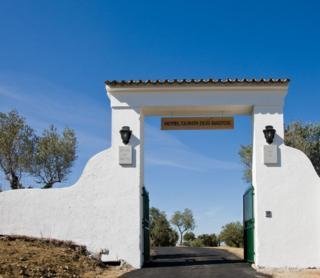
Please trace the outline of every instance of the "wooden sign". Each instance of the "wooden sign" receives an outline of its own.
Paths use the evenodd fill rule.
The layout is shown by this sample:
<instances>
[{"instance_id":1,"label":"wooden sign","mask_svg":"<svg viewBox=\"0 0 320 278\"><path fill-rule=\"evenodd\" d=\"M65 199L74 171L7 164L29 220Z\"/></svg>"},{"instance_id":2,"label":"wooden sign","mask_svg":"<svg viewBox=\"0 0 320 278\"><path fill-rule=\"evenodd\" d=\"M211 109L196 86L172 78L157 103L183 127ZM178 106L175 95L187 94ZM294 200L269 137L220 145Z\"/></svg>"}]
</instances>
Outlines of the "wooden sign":
<instances>
[{"instance_id":1,"label":"wooden sign","mask_svg":"<svg viewBox=\"0 0 320 278\"><path fill-rule=\"evenodd\" d=\"M164 130L198 130L219 129L234 129L234 117L172 117L170 118L161 118L161 129Z\"/></svg>"}]
</instances>

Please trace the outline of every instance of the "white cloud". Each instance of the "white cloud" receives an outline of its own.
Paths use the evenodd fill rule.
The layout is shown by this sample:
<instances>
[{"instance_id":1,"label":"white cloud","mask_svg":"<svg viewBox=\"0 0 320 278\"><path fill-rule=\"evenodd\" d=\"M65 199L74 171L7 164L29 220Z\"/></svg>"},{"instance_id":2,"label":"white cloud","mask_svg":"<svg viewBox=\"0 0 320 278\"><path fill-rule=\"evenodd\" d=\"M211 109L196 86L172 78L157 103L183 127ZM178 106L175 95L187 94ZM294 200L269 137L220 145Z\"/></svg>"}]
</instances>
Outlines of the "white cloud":
<instances>
[{"instance_id":1,"label":"white cloud","mask_svg":"<svg viewBox=\"0 0 320 278\"><path fill-rule=\"evenodd\" d=\"M105 105L98 105L94 103L91 96L83 94L78 94L48 81L32 77L17 77L13 78L9 76L0 76L0 109L3 111L8 111L12 109L17 109L20 114L25 117L32 127L39 131L49 126L49 124L53 124L61 129L66 126L70 127L76 130L79 140L87 144L91 142L92 145L101 144L105 145L108 144L107 139L95 134L106 130L107 126L105 122L106 116Z\"/></svg>"},{"instance_id":2,"label":"white cloud","mask_svg":"<svg viewBox=\"0 0 320 278\"><path fill-rule=\"evenodd\" d=\"M7 103L11 103L9 109L15 108L24 112L24 114L33 120L37 126L47 125L52 122L58 125L64 126L68 124L79 125L97 126L101 127L104 123L100 120L97 120L97 115L105 114L105 104L98 105L93 102L93 98L89 96L89 92L87 95L79 93L79 94L57 85L49 81L31 77L18 78L18 77L13 78L9 76L4 77L0 75L0 97L7 99ZM0 101L0 107L3 108L3 106Z\"/></svg>"},{"instance_id":3,"label":"white cloud","mask_svg":"<svg viewBox=\"0 0 320 278\"><path fill-rule=\"evenodd\" d=\"M0 96L14 100L17 100L22 101L23 99L15 90L13 87L2 85L4 84L0 84Z\"/></svg>"}]
</instances>

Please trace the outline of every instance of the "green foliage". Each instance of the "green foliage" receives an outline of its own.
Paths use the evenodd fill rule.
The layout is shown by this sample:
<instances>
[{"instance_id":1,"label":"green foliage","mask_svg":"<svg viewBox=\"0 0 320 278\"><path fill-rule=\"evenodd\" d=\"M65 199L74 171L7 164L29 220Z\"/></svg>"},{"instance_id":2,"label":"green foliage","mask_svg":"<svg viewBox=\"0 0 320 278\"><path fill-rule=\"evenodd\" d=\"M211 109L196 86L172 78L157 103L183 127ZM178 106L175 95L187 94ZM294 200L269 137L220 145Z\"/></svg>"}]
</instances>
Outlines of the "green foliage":
<instances>
[{"instance_id":1,"label":"green foliage","mask_svg":"<svg viewBox=\"0 0 320 278\"><path fill-rule=\"evenodd\" d=\"M192 211L190 209L186 208L183 212L177 211L174 214L171 219L171 223L176 226L180 234L180 245L182 245L183 235L186 231L190 230L190 231L194 230L195 226L195 222Z\"/></svg>"},{"instance_id":2,"label":"green foliage","mask_svg":"<svg viewBox=\"0 0 320 278\"><path fill-rule=\"evenodd\" d=\"M318 175L320 176L320 124L318 123L316 124L295 122L290 124L285 128L285 132L284 141L286 145L300 150L306 154L311 161ZM243 178L246 182L251 183L252 155L252 145L245 146L241 146L239 151L240 159L244 166Z\"/></svg>"},{"instance_id":3,"label":"green foliage","mask_svg":"<svg viewBox=\"0 0 320 278\"><path fill-rule=\"evenodd\" d=\"M0 168L3 172L10 185L11 189L19 189L24 188L21 181L23 174L30 174L36 177L38 183L44 184L44 188L51 188L54 183L63 181L67 178L76 156L76 137L73 130L66 128L60 136L55 127L51 126L43 132L42 136L37 137L32 128L28 126L24 118L19 115L18 112L13 110L8 113L0 113ZM30 185L28 188L32 188Z\"/></svg>"},{"instance_id":4,"label":"green foliage","mask_svg":"<svg viewBox=\"0 0 320 278\"><path fill-rule=\"evenodd\" d=\"M177 242L178 242L179 236L177 232L170 227L169 236L169 242L167 246L176 246Z\"/></svg>"},{"instance_id":5,"label":"green foliage","mask_svg":"<svg viewBox=\"0 0 320 278\"><path fill-rule=\"evenodd\" d=\"M150 238L151 246L175 246L177 241L178 241L178 236L177 232L172 229L171 228L169 222L166 217L165 213L160 211L159 209L153 207L151 208L150 209L150 215L149 213L150 221Z\"/></svg>"},{"instance_id":6,"label":"green foliage","mask_svg":"<svg viewBox=\"0 0 320 278\"><path fill-rule=\"evenodd\" d=\"M77 140L74 131L66 127L61 135L59 135L56 128L52 125L44 131L42 135L37 141L36 148L32 170L33 175L38 178L37 182L44 184L43 188L51 188L54 183L65 181L76 158L76 148Z\"/></svg>"},{"instance_id":7,"label":"green foliage","mask_svg":"<svg viewBox=\"0 0 320 278\"><path fill-rule=\"evenodd\" d=\"M232 222L222 227L222 230L219 236L220 240L226 243L228 246L233 247L242 247L243 245L243 227L241 223L239 222Z\"/></svg>"},{"instance_id":8,"label":"green foliage","mask_svg":"<svg viewBox=\"0 0 320 278\"><path fill-rule=\"evenodd\" d=\"M11 189L19 189L23 188L21 181L22 174L30 171L30 161L32 161L35 142L36 138L33 130L26 124L25 119L18 114L17 111L11 111L8 113L0 113L0 167L4 173L6 178L10 184Z\"/></svg>"},{"instance_id":9,"label":"green foliage","mask_svg":"<svg viewBox=\"0 0 320 278\"><path fill-rule=\"evenodd\" d=\"M202 234L197 237L197 239L201 240L203 244L203 246L214 247L214 246L218 246L218 239L216 235L214 234Z\"/></svg>"},{"instance_id":10,"label":"green foliage","mask_svg":"<svg viewBox=\"0 0 320 278\"><path fill-rule=\"evenodd\" d=\"M247 182L247 183L251 183L252 179L252 146L251 144L246 146L242 145L240 147L239 154L242 164L244 165L243 180Z\"/></svg>"},{"instance_id":11,"label":"green foliage","mask_svg":"<svg viewBox=\"0 0 320 278\"><path fill-rule=\"evenodd\" d=\"M320 123L317 124L307 123L306 124L298 122L295 122L288 125L285 129L285 144L300 150L308 156L312 163L318 175L320 176Z\"/></svg>"},{"instance_id":12,"label":"green foliage","mask_svg":"<svg viewBox=\"0 0 320 278\"><path fill-rule=\"evenodd\" d=\"M195 234L192 232L186 232L184 236L183 237L184 241L189 242L195 240L196 238Z\"/></svg>"},{"instance_id":13,"label":"green foliage","mask_svg":"<svg viewBox=\"0 0 320 278\"><path fill-rule=\"evenodd\" d=\"M196 238L196 239L190 242L189 245L191 247L203 247L205 246L202 240L198 238Z\"/></svg>"}]
</instances>

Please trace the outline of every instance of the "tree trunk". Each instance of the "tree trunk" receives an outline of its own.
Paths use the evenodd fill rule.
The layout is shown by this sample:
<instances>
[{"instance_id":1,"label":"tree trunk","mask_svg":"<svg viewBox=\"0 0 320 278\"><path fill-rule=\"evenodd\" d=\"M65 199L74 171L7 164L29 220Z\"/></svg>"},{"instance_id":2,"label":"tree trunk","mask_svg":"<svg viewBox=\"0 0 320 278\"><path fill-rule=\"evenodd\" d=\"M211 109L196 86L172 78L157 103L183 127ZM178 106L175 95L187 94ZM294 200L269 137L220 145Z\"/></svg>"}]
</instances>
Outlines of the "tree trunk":
<instances>
[{"instance_id":1,"label":"tree trunk","mask_svg":"<svg viewBox=\"0 0 320 278\"><path fill-rule=\"evenodd\" d=\"M10 182L11 189L19 189L23 188L19 180L19 179L13 171L11 171L10 174L9 182Z\"/></svg>"},{"instance_id":2,"label":"tree trunk","mask_svg":"<svg viewBox=\"0 0 320 278\"><path fill-rule=\"evenodd\" d=\"M52 181L48 182L41 188L44 189L48 189L53 187L54 182Z\"/></svg>"}]
</instances>

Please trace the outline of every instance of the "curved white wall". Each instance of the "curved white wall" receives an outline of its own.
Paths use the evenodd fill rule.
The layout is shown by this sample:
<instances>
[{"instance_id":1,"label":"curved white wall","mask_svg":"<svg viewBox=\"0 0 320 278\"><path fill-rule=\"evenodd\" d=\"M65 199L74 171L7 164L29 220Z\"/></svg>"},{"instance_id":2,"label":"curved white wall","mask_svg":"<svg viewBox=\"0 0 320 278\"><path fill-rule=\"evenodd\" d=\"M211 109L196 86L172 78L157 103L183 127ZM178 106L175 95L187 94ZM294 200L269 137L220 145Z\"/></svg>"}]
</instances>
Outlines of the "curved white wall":
<instances>
[{"instance_id":1,"label":"curved white wall","mask_svg":"<svg viewBox=\"0 0 320 278\"><path fill-rule=\"evenodd\" d=\"M117 158L109 148L90 159L77 183L70 187L58 189L27 189L1 192L0 197L0 234L10 234L59 239L64 240L71 240L76 243L86 245L90 252L100 252L102 248L110 250L109 259L123 259L136 267L140 267L140 253L139 244L133 235L138 233L135 221L139 194L136 187L123 187L115 169L117 168Z\"/></svg>"},{"instance_id":2,"label":"curved white wall","mask_svg":"<svg viewBox=\"0 0 320 278\"><path fill-rule=\"evenodd\" d=\"M254 201L255 211L255 265L262 267L294 267L299 268L320 267L320 180L312 164L306 155L299 150L285 146L283 142L284 134L284 128L282 106L255 106L253 110L253 185L255 189ZM266 125L272 125L276 130L276 135L273 143L278 147L278 163L273 165L264 164L263 147L267 144L262 131ZM266 211L272 211L272 219L265 216Z\"/></svg>"},{"instance_id":3,"label":"curved white wall","mask_svg":"<svg viewBox=\"0 0 320 278\"><path fill-rule=\"evenodd\" d=\"M279 149L281 158L280 162L281 166L265 166L258 171L257 184L258 188L256 197L257 207L256 215L257 223L256 260L256 265L264 267L294 267L299 268L320 267L320 179L315 171L313 166L307 156L299 150L282 145ZM267 210L272 211L272 218L265 218L265 212Z\"/></svg>"}]
</instances>

